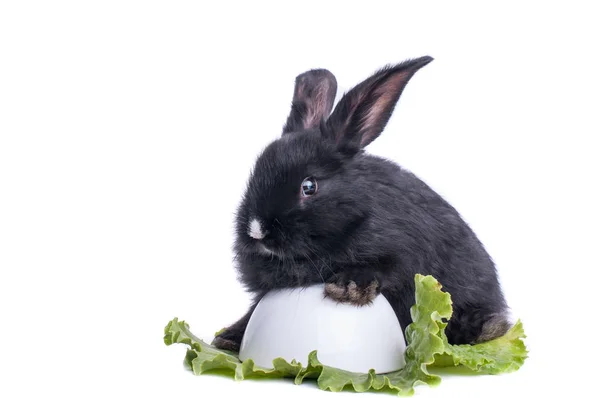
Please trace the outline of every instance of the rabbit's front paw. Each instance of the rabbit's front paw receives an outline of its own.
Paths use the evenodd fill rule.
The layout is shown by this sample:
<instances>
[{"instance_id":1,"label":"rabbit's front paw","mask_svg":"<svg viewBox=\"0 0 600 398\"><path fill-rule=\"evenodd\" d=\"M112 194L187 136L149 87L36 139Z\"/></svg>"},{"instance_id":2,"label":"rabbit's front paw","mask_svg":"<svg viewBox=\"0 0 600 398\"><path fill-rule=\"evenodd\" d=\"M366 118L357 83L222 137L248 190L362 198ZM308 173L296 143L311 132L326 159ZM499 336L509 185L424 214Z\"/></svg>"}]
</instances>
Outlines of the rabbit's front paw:
<instances>
[{"instance_id":1,"label":"rabbit's front paw","mask_svg":"<svg viewBox=\"0 0 600 398\"><path fill-rule=\"evenodd\" d=\"M328 297L338 302L345 303L349 303L358 306L370 305L379 293L379 284L377 280L373 278L371 279L368 278L354 277L347 275L342 275L332 282L325 285L324 292L325 297Z\"/></svg>"}]
</instances>

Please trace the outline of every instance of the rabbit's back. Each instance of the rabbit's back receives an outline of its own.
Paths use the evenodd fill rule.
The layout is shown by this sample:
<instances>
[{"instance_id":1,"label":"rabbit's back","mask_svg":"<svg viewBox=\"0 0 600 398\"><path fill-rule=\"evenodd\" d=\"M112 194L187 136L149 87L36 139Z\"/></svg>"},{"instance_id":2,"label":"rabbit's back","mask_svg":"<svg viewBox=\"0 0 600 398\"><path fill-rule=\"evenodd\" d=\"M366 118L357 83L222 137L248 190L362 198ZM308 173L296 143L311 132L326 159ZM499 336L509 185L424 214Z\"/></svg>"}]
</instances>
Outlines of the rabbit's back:
<instances>
[{"instance_id":1,"label":"rabbit's back","mask_svg":"<svg viewBox=\"0 0 600 398\"><path fill-rule=\"evenodd\" d=\"M370 213L363 227L356 236L354 250L359 253L368 253L371 261L386 269L386 273L382 274L382 293L390 298L400 320L404 326L411 322L409 308L414 302L414 291L413 280L416 273L435 276L452 296L455 312L448 327L449 340L456 343L470 343L479 336L484 324L492 317L505 312L507 307L499 283L495 264L474 231L461 216L456 209L413 173L389 161L376 157L364 155L363 164L356 169L368 171L371 192Z\"/></svg>"}]
</instances>

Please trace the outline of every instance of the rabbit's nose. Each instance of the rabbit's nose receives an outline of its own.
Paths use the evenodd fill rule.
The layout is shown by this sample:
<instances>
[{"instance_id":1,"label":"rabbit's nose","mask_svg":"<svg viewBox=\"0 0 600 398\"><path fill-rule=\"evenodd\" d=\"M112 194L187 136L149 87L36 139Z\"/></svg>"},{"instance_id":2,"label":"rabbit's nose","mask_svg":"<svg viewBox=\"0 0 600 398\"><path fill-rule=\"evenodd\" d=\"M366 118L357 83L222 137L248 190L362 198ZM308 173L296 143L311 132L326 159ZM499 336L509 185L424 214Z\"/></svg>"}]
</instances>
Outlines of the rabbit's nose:
<instances>
[{"instance_id":1,"label":"rabbit's nose","mask_svg":"<svg viewBox=\"0 0 600 398\"><path fill-rule=\"evenodd\" d=\"M260 221L254 217L249 224L248 229L248 234L251 238L259 240L261 240L267 235L269 231L265 231L262 227Z\"/></svg>"}]
</instances>

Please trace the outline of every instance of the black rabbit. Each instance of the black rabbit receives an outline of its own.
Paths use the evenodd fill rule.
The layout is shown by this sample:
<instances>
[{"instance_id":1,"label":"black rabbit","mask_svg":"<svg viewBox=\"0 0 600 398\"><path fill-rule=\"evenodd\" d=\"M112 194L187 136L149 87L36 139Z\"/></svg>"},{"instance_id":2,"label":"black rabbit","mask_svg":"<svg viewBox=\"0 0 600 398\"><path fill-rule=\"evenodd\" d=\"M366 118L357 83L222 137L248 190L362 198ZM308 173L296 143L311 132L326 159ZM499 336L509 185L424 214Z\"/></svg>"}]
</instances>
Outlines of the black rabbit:
<instances>
[{"instance_id":1,"label":"black rabbit","mask_svg":"<svg viewBox=\"0 0 600 398\"><path fill-rule=\"evenodd\" d=\"M390 161L365 153L364 148L381 134L404 88L416 71L432 61L432 57L423 57L383 68L345 94L331 113L338 86L335 77L325 69L312 70L297 76L291 111L280 138L269 144L258 158L237 213L235 250L237 267L242 283L254 296L254 302L247 314L212 341L217 347L238 351L247 323L258 301L269 291L277 288L306 286L326 282L324 294L336 301L367 306L379 292L390 302L403 328L411 322L410 308L414 303L414 277L416 273L434 276L452 296L454 312L446 331L450 343L456 344L484 342L503 335L511 326L507 314L508 308L501 289L494 263L472 230L453 207L413 174Z\"/></svg>"}]
</instances>

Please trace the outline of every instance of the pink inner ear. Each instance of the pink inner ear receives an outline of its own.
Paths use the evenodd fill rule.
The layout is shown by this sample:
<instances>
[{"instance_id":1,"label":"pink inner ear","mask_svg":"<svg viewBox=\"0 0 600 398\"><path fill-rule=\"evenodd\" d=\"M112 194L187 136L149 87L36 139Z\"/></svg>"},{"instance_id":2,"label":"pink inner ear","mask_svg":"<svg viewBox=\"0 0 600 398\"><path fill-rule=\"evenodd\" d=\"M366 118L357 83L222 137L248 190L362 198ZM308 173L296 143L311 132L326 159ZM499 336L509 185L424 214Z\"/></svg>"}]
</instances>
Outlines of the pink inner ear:
<instances>
[{"instance_id":1,"label":"pink inner ear","mask_svg":"<svg viewBox=\"0 0 600 398\"><path fill-rule=\"evenodd\" d=\"M377 127L386 113L389 112L396 102L403 85L405 85L410 73L404 72L393 75L373 91L372 95L377 99L366 114L362 121L360 129L362 133L361 143L361 147L365 146L375 139L381 132Z\"/></svg>"},{"instance_id":2,"label":"pink inner ear","mask_svg":"<svg viewBox=\"0 0 600 398\"><path fill-rule=\"evenodd\" d=\"M327 103L328 99L327 96L331 89L329 82L326 80L322 80L314 89L314 98L311 100L307 98L307 114L304 120L304 128L307 129L318 126L322 118L326 117L331 110L331 105Z\"/></svg>"}]
</instances>

